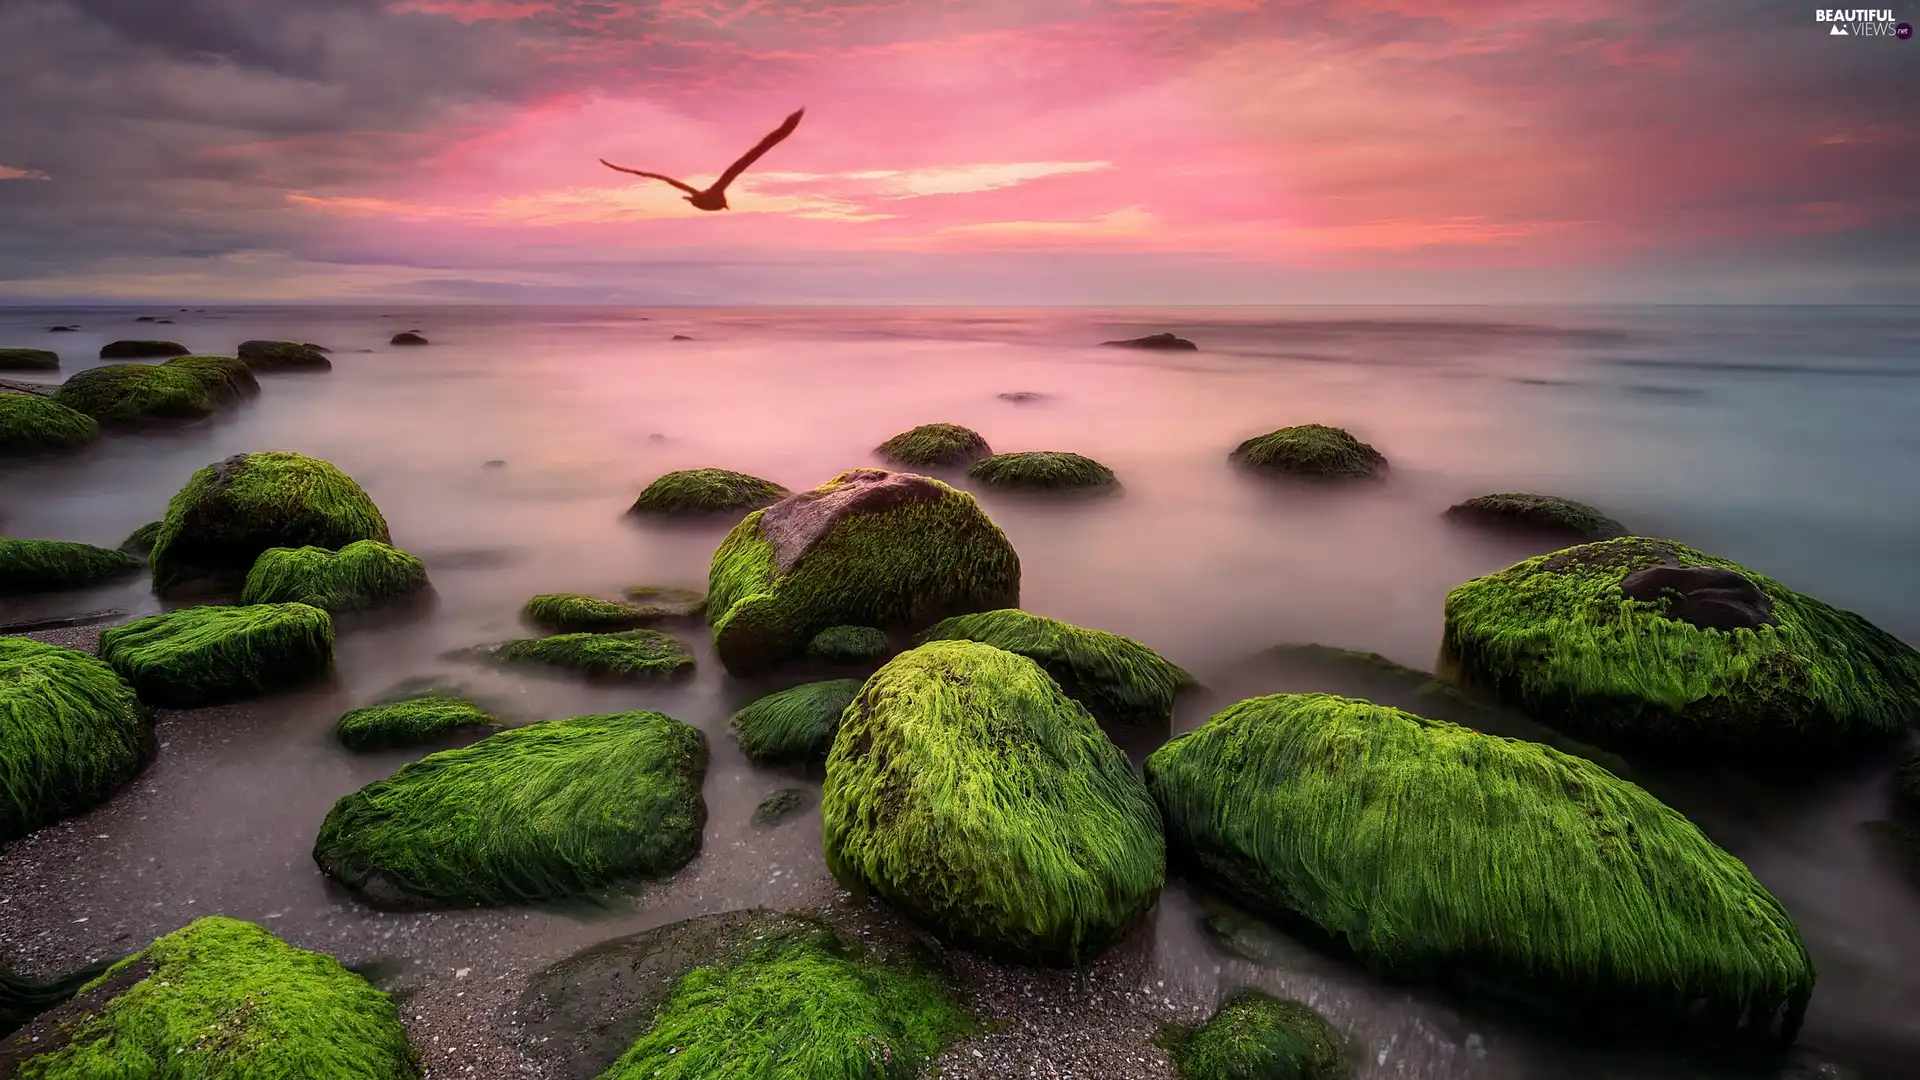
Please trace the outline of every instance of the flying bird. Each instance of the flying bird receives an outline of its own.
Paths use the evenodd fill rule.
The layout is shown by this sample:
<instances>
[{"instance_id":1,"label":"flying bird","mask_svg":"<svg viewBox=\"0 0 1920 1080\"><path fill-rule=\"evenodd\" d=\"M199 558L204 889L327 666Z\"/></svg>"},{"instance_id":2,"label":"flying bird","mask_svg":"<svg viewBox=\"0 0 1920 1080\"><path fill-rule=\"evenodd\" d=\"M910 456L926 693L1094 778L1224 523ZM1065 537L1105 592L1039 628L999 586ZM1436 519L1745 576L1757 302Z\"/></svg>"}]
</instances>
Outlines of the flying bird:
<instances>
[{"instance_id":1,"label":"flying bird","mask_svg":"<svg viewBox=\"0 0 1920 1080\"><path fill-rule=\"evenodd\" d=\"M804 107L788 116L780 126L766 136L755 146L726 169L714 183L704 190L699 190L681 181L665 175L618 166L601 158L601 163L612 169L642 177L660 180L688 193L684 198L696 208L705 211L730 210L724 191L737 177L774 146L789 136L797 127L805 111Z\"/></svg>"}]
</instances>

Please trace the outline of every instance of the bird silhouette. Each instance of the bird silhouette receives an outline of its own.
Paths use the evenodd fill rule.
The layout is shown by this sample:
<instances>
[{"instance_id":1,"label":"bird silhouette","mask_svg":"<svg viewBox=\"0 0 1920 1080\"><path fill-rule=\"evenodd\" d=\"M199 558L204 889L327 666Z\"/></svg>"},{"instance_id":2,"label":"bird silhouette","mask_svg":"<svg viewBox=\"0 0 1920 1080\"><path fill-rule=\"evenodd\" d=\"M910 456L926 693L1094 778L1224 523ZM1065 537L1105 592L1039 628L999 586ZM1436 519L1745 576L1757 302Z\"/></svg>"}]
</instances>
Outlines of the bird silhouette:
<instances>
[{"instance_id":1,"label":"bird silhouette","mask_svg":"<svg viewBox=\"0 0 1920 1080\"><path fill-rule=\"evenodd\" d=\"M755 146L726 169L714 183L702 191L679 180L661 174L622 167L602 159L601 163L614 170L647 178L660 180L688 193L684 198L696 208L705 211L730 210L724 190L742 173L770 149L790 135L797 127L805 112L803 108L788 116L780 126L766 136Z\"/></svg>"}]
</instances>

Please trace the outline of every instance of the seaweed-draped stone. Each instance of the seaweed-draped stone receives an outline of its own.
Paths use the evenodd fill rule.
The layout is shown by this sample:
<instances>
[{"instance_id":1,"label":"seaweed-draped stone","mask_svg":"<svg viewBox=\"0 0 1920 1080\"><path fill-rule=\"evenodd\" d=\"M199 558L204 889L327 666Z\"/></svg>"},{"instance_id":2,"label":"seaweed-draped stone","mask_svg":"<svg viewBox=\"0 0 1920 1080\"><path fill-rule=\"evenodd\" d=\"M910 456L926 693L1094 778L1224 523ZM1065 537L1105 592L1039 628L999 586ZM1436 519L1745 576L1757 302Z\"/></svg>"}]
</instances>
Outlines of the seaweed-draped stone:
<instances>
[{"instance_id":1,"label":"seaweed-draped stone","mask_svg":"<svg viewBox=\"0 0 1920 1080\"><path fill-rule=\"evenodd\" d=\"M237 349L238 358L256 372L294 371L318 371L331 370L331 360L313 346L295 342L254 339L242 342Z\"/></svg>"},{"instance_id":2,"label":"seaweed-draped stone","mask_svg":"<svg viewBox=\"0 0 1920 1080\"><path fill-rule=\"evenodd\" d=\"M91 416L47 397L31 394L0 391L0 456L16 456L74 450L93 442L100 437L99 423Z\"/></svg>"},{"instance_id":3,"label":"seaweed-draped stone","mask_svg":"<svg viewBox=\"0 0 1920 1080\"><path fill-rule=\"evenodd\" d=\"M574 633L629 629L666 618L670 614L661 606L612 601L580 593L558 593L533 596L522 608L522 619L533 625L553 633Z\"/></svg>"},{"instance_id":4,"label":"seaweed-draped stone","mask_svg":"<svg viewBox=\"0 0 1920 1080\"><path fill-rule=\"evenodd\" d=\"M1530 999L1637 1030L1771 1044L1792 1042L1812 990L1815 974L1792 919L1741 863L1651 794L1589 762L1538 744L1490 736L1364 701L1323 694L1263 696L1238 703L1148 757L1145 780L1164 813L1170 855L1270 914L1314 930L1375 968L1410 977L1435 976L1513 1000Z\"/></svg>"},{"instance_id":5,"label":"seaweed-draped stone","mask_svg":"<svg viewBox=\"0 0 1920 1080\"><path fill-rule=\"evenodd\" d=\"M343 746L355 751L367 751L414 746L450 735L499 727L500 721L479 704L451 694L428 694L403 700L351 710L340 717L335 726L335 737Z\"/></svg>"},{"instance_id":6,"label":"seaweed-draped stone","mask_svg":"<svg viewBox=\"0 0 1920 1080\"><path fill-rule=\"evenodd\" d=\"M239 454L198 470L170 501L149 557L155 588L162 591L186 578L206 573L245 574L267 548L315 546L335 551L362 539L390 543L389 527L378 508L356 482L328 462L289 452Z\"/></svg>"},{"instance_id":7,"label":"seaweed-draped stone","mask_svg":"<svg viewBox=\"0 0 1920 1080\"><path fill-rule=\"evenodd\" d=\"M848 887L867 888L945 940L1019 962L1084 964L1152 906L1164 881L1165 857L1159 814L1124 754L1105 735L1091 716L1030 659L971 640L930 643L893 659L868 680L844 714L828 760L821 810L828 867Z\"/></svg>"},{"instance_id":8,"label":"seaweed-draped stone","mask_svg":"<svg viewBox=\"0 0 1920 1080\"><path fill-rule=\"evenodd\" d=\"M941 482L912 474L863 469L845 473L817 489L792 496L746 517L721 542L710 569L708 617L717 654L731 672L750 671L801 653L814 636L831 627L848 624L911 632L951 615L1018 605L1020 564L1012 545L971 496Z\"/></svg>"},{"instance_id":9,"label":"seaweed-draped stone","mask_svg":"<svg viewBox=\"0 0 1920 1080\"><path fill-rule=\"evenodd\" d=\"M8 538L0 537L0 595L75 589L98 584L137 569L139 563L125 552L75 542Z\"/></svg>"},{"instance_id":10,"label":"seaweed-draped stone","mask_svg":"<svg viewBox=\"0 0 1920 1080\"><path fill-rule=\"evenodd\" d=\"M1230 455L1230 460L1243 468L1260 473L1316 480L1339 481L1376 478L1388 470L1387 458L1373 447L1341 428L1320 424L1304 424L1280 429L1243 441Z\"/></svg>"},{"instance_id":11,"label":"seaweed-draped stone","mask_svg":"<svg viewBox=\"0 0 1920 1080\"><path fill-rule=\"evenodd\" d=\"M1581 546L1534 558L1455 588L1446 598L1441 673L1580 738L1674 752L1711 752L1752 757L1848 751L1897 739L1920 710L1920 653L1853 613L1833 607L1733 563L1671 541L1631 537Z\"/></svg>"},{"instance_id":12,"label":"seaweed-draped stone","mask_svg":"<svg viewBox=\"0 0 1920 1080\"><path fill-rule=\"evenodd\" d=\"M197 419L211 414L224 400L219 393L219 384L209 379L206 372L193 366L177 366L170 364L117 364L84 369L70 377L55 390L52 400L107 424L136 424L147 421Z\"/></svg>"},{"instance_id":13,"label":"seaweed-draped stone","mask_svg":"<svg viewBox=\"0 0 1920 1080\"><path fill-rule=\"evenodd\" d=\"M1562 497L1522 493L1499 493L1471 498L1449 508L1444 515L1450 520L1488 530L1578 542L1606 540L1627 535L1627 530L1619 523L1592 506Z\"/></svg>"},{"instance_id":14,"label":"seaweed-draped stone","mask_svg":"<svg viewBox=\"0 0 1920 1080\"><path fill-rule=\"evenodd\" d=\"M827 628L814 636L808 643L806 651L810 658L836 664L862 664L874 662L885 656L891 645L885 632L875 627L841 625Z\"/></svg>"},{"instance_id":15,"label":"seaweed-draped stone","mask_svg":"<svg viewBox=\"0 0 1920 1080\"><path fill-rule=\"evenodd\" d=\"M993 450L979 433L965 426L949 423L932 423L918 426L888 439L873 451L887 462L912 467L965 466L974 460L990 456Z\"/></svg>"},{"instance_id":16,"label":"seaweed-draped stone","mask_svg":"<svg viewBox=\"0 0 1920 1080\"><path fill-rule=\"evenodd\" d=\"M860 690L862 679L840 679L811 682L760 697L731 716L728 728L749 758L758 763L800 762L824 756L831 748L842 714Z\"/></svg>"},{"instance_id":17,"label":"seaweed-draped stone","mask_svg":"<svg viewBox=\"0 0 1920 1080\"><path fill-rule=\"evenodd\" d=\"M334 612L374 608L427 587L426 566L417 557L374 540L361 540L347 545L337 551L311 546L296 548L275 547L261 553L247 576L241 596L242 604L299 602Z\"/></svg>"},{"instance_id":18,"label":"seaweed-draped stone","mask_svg":"<svg viewBox=\"0 0 1920 1080\"><path fill-rule=\"evenodd\" d=\"M133 688L106 664L80 651L21 637L0 637L0 845L41 826L95 806L138 772L151 731L150 721Z\"/></svg>"},{"instance_id":19,"label":"seaweed-draped stone","mask_svg":"<svg viewBox=\"0 0 1920 1080\"><path fill-rule=\"evenodd\" d=\"M687 644L666 633L645 627L622 631L573 633L514 640L476 647L465 652L470 658L503 666L542 667L604 678L654 679L671 678L690 674L696 663Z\"/></svg>"},{"instance_id":20,"label":"seaweed-draped stone","mask_svg":"<svg viewBox=\"0 0 1920 1080\"><path fill-rule=\"evenodd\" d=\"M766 507L789 495L787 488L769 480L732 470L703 468L670 472L657 478L645 488L628 511L629 515L642 517L687 516L745 512Z\"/></svg>"},{"instance_id":21,"label":"seaweed-draped stone","mask_svg":"<svg viewBox=\"0 0 1920 1080\"><path fill-rule=\"evenodd\" d=\"M162 367L187 372L200 381L207 391L210 403L217 407L231 405L260 394L261 388L251 369L239 358L207 355L187 355L173 358L165 362Z\"/></svg>"},{"instance_id":22,"label":"seaweed-draped stone","mask_svg":"<svg viewBox=\"0 0 1920 1080\"><path fill-rule=\"evenodd\" d=\"M144 950L113 965L100 979L0 1043L0 1075L45 1080L100 1080L104 1078L306 1078L336 1080L416 1080L422 1071L391 999L327 955L294 948L254 923L209 916L156 940Z\"/></svg>"},{"instance_id":23,"label":"seaweed-draped stone","mask_svg":"<svg viewBox=\"0 0 1920 1080\"><path fill-rule=\"evenodd\" d=\"M1170 722L1175 696L1197 684L1191 675L1139 642L1108 632L1088 629L1014 608L951 617L924 631L916 641L971 640L989 644L1037 661L1064 691L1101 720L1121 724L1164 724Z\"/></svg>"},{"instance_id":24,"label":"seaweed-draped stone","mask_svg":"<svg viewBox=\"0 0 1920 1080\"><path fill-rule=\"evenodd\" d=\"M1323 1017L1302 1002L1278 999L1254 989L1234 994L1204 1025L1191 1029L1175 1027L1163 1034L1161 1041L1174 1060L1182 1080L1339 1080L1352 1072L1340 1036Z\"/></svg>"},{"instance_id":25,"label":"seaweed-draped stone","mask_svg":"<svg viewBox=\"0 0 1920 1080\"><path fill-rule=\"evenodd\" d=\"M133 685L144 702L171 708L192 708L246 699L288 689L324 674L332 664L334 635L331 618L325 610L299 603L238 606L212 605L185 608L148 617L102 631L100 638L100 656Z\"/></svg>"},{"instance_id":26,"label":"seaweed-draped stone","mask_svg":"<svg viewBox=\"0 0 1920 1080\"><path fill-rule=\"evenodd\" d=\"M1069 492L1110 492L1118 490L1119 482L1113 470L1098 461L1075 453L1054 451L1031 451L998 454L975 461L969 468L969 477L994 487L1015 490Z\"/></svg>"},{"instance_id":27,"label":"seaweed-draped stone","mask_svg":"<svg viewBox=\"0 0 1920 1080\"><path fill-rule=\"evenodd\" d=\"M322 870L377 904L401 907L535 903L578 897L677 870L697 853L707 812L700 790L707 764L707 742L701 731L657 712L633 711L542 722L497 733L467 747L432 754L340 800L327 815L315 844L314 858Z\"/></svg>"}]
</instances>

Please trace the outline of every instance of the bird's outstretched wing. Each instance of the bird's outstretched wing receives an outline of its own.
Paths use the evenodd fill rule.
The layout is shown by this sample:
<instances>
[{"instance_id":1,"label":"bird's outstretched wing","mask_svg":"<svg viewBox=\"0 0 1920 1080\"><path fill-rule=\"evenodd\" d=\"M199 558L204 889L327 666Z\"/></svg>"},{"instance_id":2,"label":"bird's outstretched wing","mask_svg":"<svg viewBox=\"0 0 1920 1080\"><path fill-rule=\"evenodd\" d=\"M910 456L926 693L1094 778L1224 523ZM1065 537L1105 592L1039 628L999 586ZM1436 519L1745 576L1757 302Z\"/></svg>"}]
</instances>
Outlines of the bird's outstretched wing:
<instances>
[{"instance_id":1,"label":"bird's outstretched wing","mask_svg":"<svg viewBox=\"0 0 1920 1080\"><path fill-rule=\"evenodd\" d=\"M600 159L602 164L611 169L638 176L664 181L690 194L699 194L699 190L676 179L660 174L632 169L612 164L604 159Z\"/></svg>"},{"instance_id":2,"label":"bird's outstretched wing","mask_svg":"<svg viewBox=\"0 0 1920 1080\"><path fill-rule=\"evenodd\" d=\"M805 112L804 107L788 116L780 126L766 136L754 147L729 167L715 182L710 190L721 191L770 149L790 135L797 127Z\"/></svg>"}]
</instances>

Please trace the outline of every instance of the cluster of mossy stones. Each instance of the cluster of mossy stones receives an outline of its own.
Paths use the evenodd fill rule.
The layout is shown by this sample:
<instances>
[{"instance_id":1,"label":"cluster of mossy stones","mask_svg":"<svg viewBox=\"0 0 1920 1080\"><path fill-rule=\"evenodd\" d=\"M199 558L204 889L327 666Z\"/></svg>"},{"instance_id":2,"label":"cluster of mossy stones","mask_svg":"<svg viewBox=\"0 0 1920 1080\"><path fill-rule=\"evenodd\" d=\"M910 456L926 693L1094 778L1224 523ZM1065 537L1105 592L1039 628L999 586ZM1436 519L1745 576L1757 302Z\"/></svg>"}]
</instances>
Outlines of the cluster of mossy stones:
<instances>
[{"instance_id":1,"label":"cluster of mossy stones","mask_svg":"<svg viewBox=\"0 0 1920 1080\"><path fill-rule=\"evenodd\" d=\"M749 703L728 726L752 761L824 763L819 812L826 865L842 884L883 901L941 942L1012 962L1083 966L1138 924L1175 868L1382 974L1439 981L1649 1033L1766 1049L1792 1043L1813 990L1814 972L1793 920L1742 864L1680 814L1599 761L1538 741L1500 736L1491 703L1573 738L1640 751L1742 758L1854 753L1899 740L1920 708L1920 655L1860 618L1674 541L1628 536L1555 551L1460 586L1447 596L1440 676L1411 673L1420 711L1337 693L1279 693L1240 701L1153 752L1138 774L1108 732L1165 730L1192 676L1139 641L1021 611L1019 554L972 496L928 475L858 468L799 494L737 474L675 474L648 488L637 508L742 513L714 551L705 594L642 587L620 600L561 592L532 598L522 616L547 634L473 649L474 659L648 680L685 674L694 657L657 623L703 617L720 663L735 676L796 664L851 665L861 673L797 686ZM137 772L152 740L148 707L183 707L276 691L327 669L337 611L392 602L425 586L419 562L390 547L385 521L366 493L332 466L294 453L244 454L198 471L140 539L157 590L213 574L243 581L241 604L190 607L104 631L99 657L22 638L0 638L0 843L98 803ZM316 864L371 905L397 908L529 904L601 895L679 870L701 850L706 735L660 712L632 711L522 724L450 690L384 701L342 716L337 738L356 751L424 745L456 735L485 737L424 756L339 801L318 828ZM583 1077L706 1076L772 1052L805 1077L909 1077L975 1024L938 970L854 945L830 927L777 913L734 911L592 949L539 976L522 1009L556 1026L539 1044ZM244 1020L222 1052L283 1055L281 1030L318 1031L369 1076L417 1076L389 1001L326 958L293 950L250 925L204 919L81 984L25 984L7 999L38 1042L0 1041L47 1076L83 1076L122 1053L187 1054L205 1048L166 1042L200 1015L227 1015L256 977L282 980L300 1015ZM1338 1035L1305 1005L1237 995L1200 1029L1169 1029L1163 1041L1187 1077L1344 1075L1350 1058ZM762 813L774 821L805 803L789 789L770 794ZM223 967L239 947L259 951L261 971L232 976ZM916 453L936 438L984 453L984 441L916 428ZM1920 803L1920 765L1901 780Z\"/></svg>"}]
</instances>

